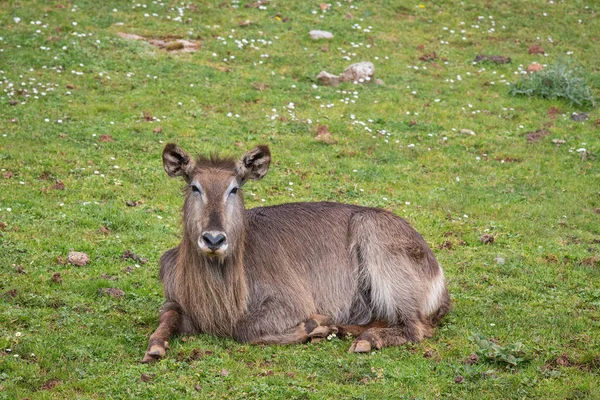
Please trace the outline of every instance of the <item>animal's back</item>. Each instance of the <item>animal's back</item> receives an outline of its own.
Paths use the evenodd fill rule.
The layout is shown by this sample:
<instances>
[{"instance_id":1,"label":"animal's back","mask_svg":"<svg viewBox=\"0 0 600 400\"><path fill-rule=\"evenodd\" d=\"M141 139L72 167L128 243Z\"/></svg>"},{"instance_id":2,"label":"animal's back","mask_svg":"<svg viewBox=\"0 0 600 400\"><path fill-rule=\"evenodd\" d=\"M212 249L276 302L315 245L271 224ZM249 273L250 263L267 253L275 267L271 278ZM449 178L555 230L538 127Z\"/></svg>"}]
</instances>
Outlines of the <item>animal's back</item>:
<instances>
[{"instance_id":1,"label":"animal's back","mask_svg":"<svg viewBox=\"0 0 600 400\"><path fill-rule=\"evenodd\" d=\"M247 233L244 260L247 275L256 290L254 296L260 296L265 287L277 287L275 295L287 297L292 301L310 305L307 312L329 315L338 323L364 324L375 318L397 320L397 307L421 308L429 314L435 311L424 305L428 300L428 293L436 289L432 280L443 282L443 277L435 279L441 271L433 254L421 236L403 219L385 210L330 202L313 203L291 203L247 210ZM428 301L437 307L437 297Z\"/></svg>"}]
</instances>

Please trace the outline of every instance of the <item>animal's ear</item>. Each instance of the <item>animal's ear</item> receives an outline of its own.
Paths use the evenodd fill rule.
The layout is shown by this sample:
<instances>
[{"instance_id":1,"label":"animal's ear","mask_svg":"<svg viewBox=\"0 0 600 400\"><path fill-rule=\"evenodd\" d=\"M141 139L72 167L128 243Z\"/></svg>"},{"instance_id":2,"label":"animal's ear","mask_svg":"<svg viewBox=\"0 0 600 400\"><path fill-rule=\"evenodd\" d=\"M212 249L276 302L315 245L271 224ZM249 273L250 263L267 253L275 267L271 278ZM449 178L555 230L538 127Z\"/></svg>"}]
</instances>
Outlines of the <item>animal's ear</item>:
<instances>
[{"instance_id":1,"label":"animal's ear","mask_svg":"<svg viewBox=\"0 0 600 400\"><path fill-rule=\"evenodd\" d=\"M186 181L189 180L194 168L194 162L186 152L173 143L168 143L165 147L162 154L164 168L166 172L170 177L183 176Z\"/></svg>"},{"instance_id":2,"label":"animal's ear","mask_svg":"<svg viewBox=\"0 0 600 400\"><path fill-rule=\"evenodd\" d=\"M249 179L258 180L262 179L268 171L271 160L271 155L268 146L264 145L259 145L254 149L245 154L238 162L236 168L236 172L239 183L242 185Z\"/></svg>"}]
</instances>

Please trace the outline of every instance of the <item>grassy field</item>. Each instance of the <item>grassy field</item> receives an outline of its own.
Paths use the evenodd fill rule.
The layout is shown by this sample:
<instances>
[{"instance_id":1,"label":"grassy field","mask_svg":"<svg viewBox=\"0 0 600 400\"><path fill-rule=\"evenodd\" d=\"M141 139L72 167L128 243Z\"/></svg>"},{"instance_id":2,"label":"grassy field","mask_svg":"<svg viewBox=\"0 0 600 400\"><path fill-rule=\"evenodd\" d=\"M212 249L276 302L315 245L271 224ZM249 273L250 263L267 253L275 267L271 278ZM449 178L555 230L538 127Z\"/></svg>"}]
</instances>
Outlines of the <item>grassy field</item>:
<instances>
[{"instance_id":1,"label":"grassy field","mask_svg":"<svg viewBox=\"0 0 600 400\"><path fill-rule=\"evenodd\" d=\"M503 398L600 398L600 112L561 100L510 96L510 88L530 63L548 64L567 58L588 72L595 96L600 88L600 8L592 1L426 1L343 1L321 6L318 2L229 0L213 2L149 1L7 1L0 10L0 398L292 398L296 399ZM259 144L269 144L275 161L265 180L246 185L246 207L297 201L326 200L386 208L407 219L426 238L445 270L454 307L431 340L366 355L347 354L347 339L297 346L251 346L205 335L175 339L165 359L153 365L140 364L163 298L158 273L158 257L180 239L181 182L166 177L159 154L168 141L194 153L216 152L237 156ZM322 69L335 74L357 61L371 61L384 85L345 83L335 87L320 86L315 77ZM168 52L142 40L123 39L118 33L137 34L149 39L178 38L197 41L198 51L191 53ZM92 262L80 268L65 262L71 249L88 253ZM327 144L314 140L319 126L326 125L337 143ZM336 36L328 42L308 39L310 29L329 30ZM511 57L511 63L472 62L478 54ZM123 290L121 298L103 294L106 287ZM587 112L588 120L573 121L573 112ZM494 243L482 243L482 235L492 235ZM140 258L122 257L127 250ZM535 44L542 53L529 54Z\"/></svg>"}]
</instances>

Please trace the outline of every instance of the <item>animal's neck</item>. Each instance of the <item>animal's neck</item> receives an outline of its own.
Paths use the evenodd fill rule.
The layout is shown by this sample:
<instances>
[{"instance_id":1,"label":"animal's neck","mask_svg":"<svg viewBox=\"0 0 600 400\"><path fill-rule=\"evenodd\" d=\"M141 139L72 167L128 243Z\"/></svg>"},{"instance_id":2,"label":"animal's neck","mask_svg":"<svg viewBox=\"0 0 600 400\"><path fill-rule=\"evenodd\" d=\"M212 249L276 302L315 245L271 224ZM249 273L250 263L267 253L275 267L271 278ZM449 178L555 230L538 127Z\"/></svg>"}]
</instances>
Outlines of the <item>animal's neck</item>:
<instances>
[{"instance_id":1,"label":"animal's neck","mask_svg":"<svg viewBox=\"0 0 600 400\"><path fill-rule=\"evenodd\" d=\"M246 310L248 291L243 265L243 245L239 244L233 254L222 260L210 259L199 252L194 241L184 236L177 266L178 299L185 312L192 320L194 324L199 331L221 336L231 336L233 329Z\"/></svg>"}]
</instances>

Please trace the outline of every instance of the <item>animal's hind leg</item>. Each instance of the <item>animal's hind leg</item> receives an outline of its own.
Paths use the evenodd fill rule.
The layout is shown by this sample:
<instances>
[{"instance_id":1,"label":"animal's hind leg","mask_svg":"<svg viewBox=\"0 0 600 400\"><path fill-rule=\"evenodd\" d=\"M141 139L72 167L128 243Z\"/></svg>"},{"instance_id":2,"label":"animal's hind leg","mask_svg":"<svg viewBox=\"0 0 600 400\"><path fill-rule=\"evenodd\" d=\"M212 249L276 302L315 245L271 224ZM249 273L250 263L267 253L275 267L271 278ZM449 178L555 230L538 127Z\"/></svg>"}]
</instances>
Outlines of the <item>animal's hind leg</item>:
<instances>
[{"instance_id":1,"label":"animal's hind leg","mask_svg":"<svg viewBox=\"0 0 600 400\"><path fill-rule=\"evenodd\" d=\"M382 328L388 326L387 322L383 321L374 321L364 325L321 325L312 330L309 334L309 338L313 341L318 341L323 338L327 337L333 333L342 338L348 336L357 337L369 329L375 327Z\"/></svg>"},{"instance_id":2,"label":"animal's hind leg","mask_svg":"<svg viewBox=\"0 0 600 400\"><path fill-rule=\"evenodd\" d=\"M369 352L373 350L380 349L384 347L395 346L399 346L408 342L405 332L403 328L396 327L394 328L372 328L367 330L354 340L349 350L350 354L354 352L359 353Z\"/></svg>"},{"instance_id":3,"label":"animal's hind leg","mask_svg":"<svg viewBox=\"0 0 600 400\"><path fill-rule=\"evenodd\" d=\"M433 329L430 323L426 321L421 321L417 323L411 323L401 327L374 327L365 331L356 338L350 347L349 352L354 352L358 353L369 352L373 350L378 350L384 347L399 346L409 342L419 342L425 337L431 337L433 334Z\"/></svg>"},{"instance_id":4,"label":"animal's hind leg","mask_svg":"<svg viewBox=\"0 0 600 400\"><path fill-rule=\"evenodd\" d=\"M250 340L250 343L255 344L291 344L304 343L309 340L309 334L315 329L328 322L329 318L325 316L317 314L313 314L308 319L294 327L282 333L271 335L267 335L254 339Z\"/></svg>"}]
</instances>

